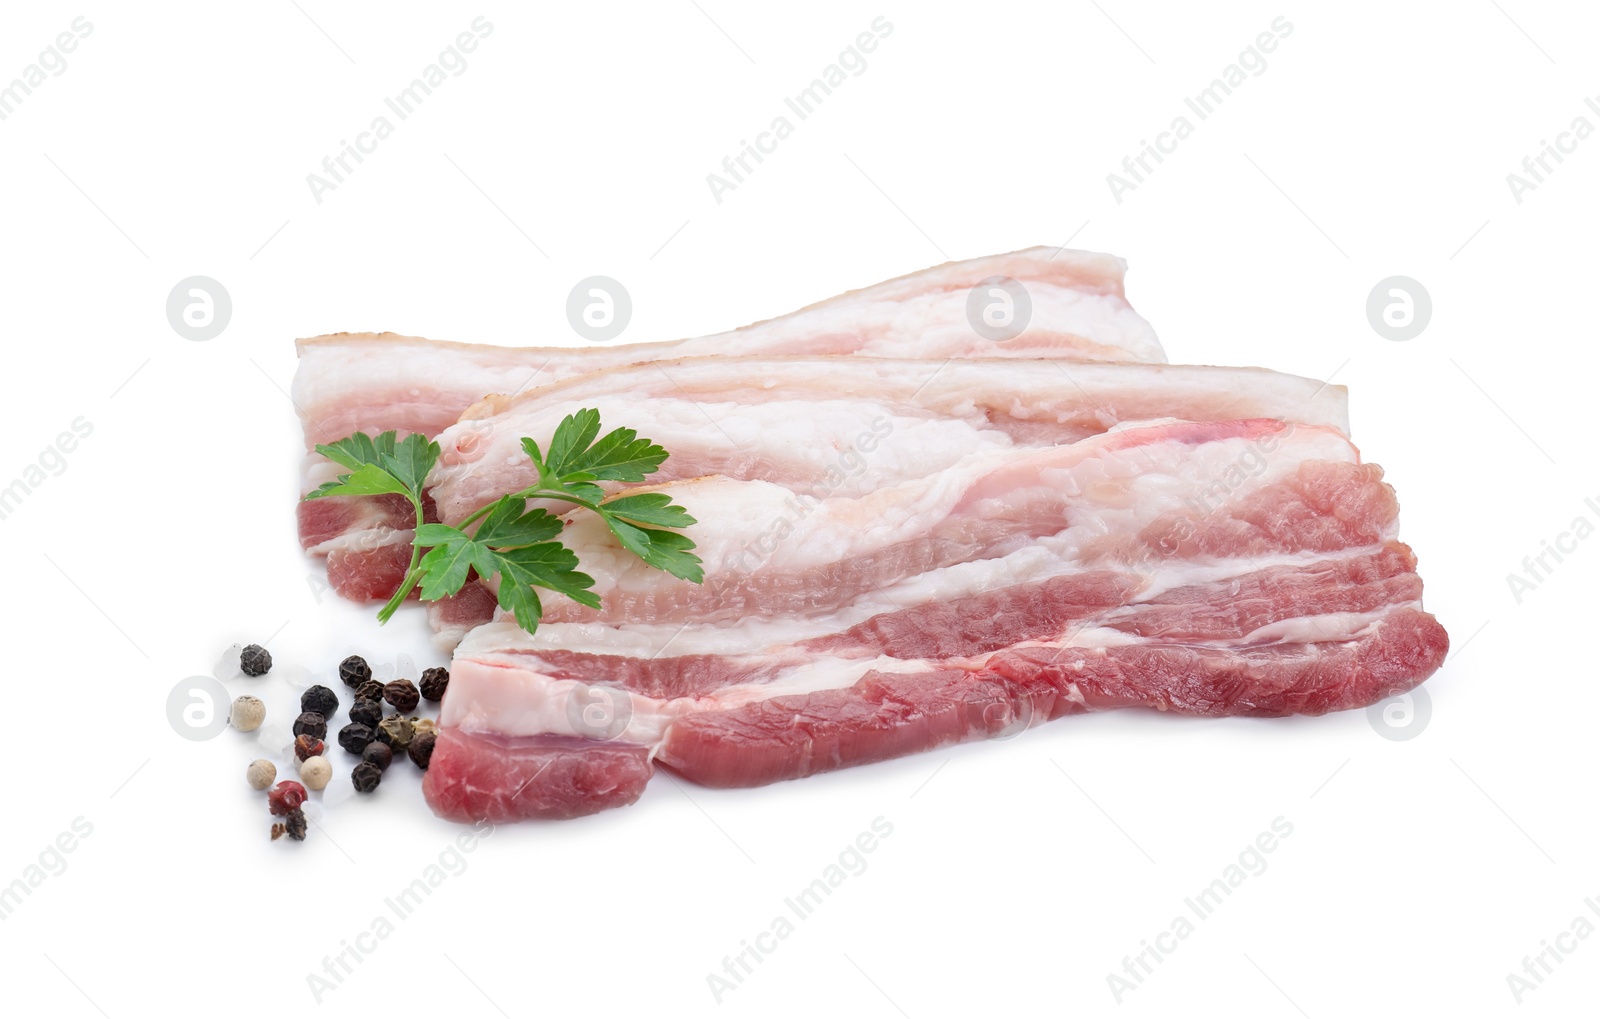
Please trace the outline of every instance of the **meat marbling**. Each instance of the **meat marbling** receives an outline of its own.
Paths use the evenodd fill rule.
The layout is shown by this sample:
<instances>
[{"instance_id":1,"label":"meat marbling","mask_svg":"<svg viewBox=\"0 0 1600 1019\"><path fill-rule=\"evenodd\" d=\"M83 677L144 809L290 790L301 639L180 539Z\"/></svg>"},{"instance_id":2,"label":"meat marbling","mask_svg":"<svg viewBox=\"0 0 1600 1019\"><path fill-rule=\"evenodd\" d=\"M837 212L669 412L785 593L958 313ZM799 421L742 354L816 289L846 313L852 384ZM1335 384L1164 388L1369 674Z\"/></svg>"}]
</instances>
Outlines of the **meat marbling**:
<instances>
[{"instance_id":1,"label":"meat marbling","mask_svg":"<svg viewBox=\"0 0 1600 1019\"><path fill-rule=\"evenodd\" d=\"M772 520L749 505L775 506L771 482L703 479L664 486L711 525L692 529L708 563L707 583L697 588L628 568L601 533L575 520L567 539L602 580L603 609L558 608L532 637L503 621L473 630L458 650L441 719L446 731L424 784L430 803L444 816L568 816L634 801L657 761L707 786L754 785L1007 733L1070 713L1136 705L1199 715L1319 713L1369 704L1419 683L1442 663L1449 638L1423 609L1413 554L1397 540L1397 504L1390 488L1336 428L1258 420L1133 424L1062 446L994 452L867 496L825 498L763 556L739 554ZM551 748L552 737L588 741Z\"/></svg>"},{"instance_id":2,"label":"meat marbling","mask_svg":"<svg viewBox=\"0 0 1600 1019\"><path fill-rule=\"evenodd\" d=\"M1128 304L1122 287L1126 264L1116 256L1039 246L1017 252L948 263L826 300L791 314L720 334L676 341L610 346L515 348L439 342L389 333L333 334L298 341L300 361L290 392L301 420L307 453L302 466L303 491L310 491L332 475L333 467L312 449L359 431L437 434L455 422L466 408L492 393L517 394L534 386L639 362L707 354L911 357L946 360L978 357L1161 362L1165 357L1151 327ZM403 500L354 500L335 498L300 503L297 510L302 547L313 556L328 556L330 584L342 595L357 601L387 598L400 582L409 553L412 519ZM1025 329L1009 340L990 340L973 329L966 311L971 288L997 275L1015 279L1028 290L1032 310Z\"/></svg>"}]
</instances>

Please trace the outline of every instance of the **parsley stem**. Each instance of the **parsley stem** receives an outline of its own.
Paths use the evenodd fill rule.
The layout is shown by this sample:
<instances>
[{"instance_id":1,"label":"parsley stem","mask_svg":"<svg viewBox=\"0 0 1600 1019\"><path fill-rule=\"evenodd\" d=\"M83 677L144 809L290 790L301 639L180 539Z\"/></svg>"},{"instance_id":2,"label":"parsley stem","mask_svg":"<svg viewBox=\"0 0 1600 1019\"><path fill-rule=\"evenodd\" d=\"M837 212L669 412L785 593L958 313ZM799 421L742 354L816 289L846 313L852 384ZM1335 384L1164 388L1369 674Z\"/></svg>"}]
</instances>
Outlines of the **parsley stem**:
<instances>
[{"instance_id":1,"label":"parsley stem","mask_svg":"<svg viewBox=\"0 0 1600 1019\"><path fill-rule=\"evenodd\" d=\"M506 498L513 499L545 498L573 503L591 509L599 509L592 501L569 495L556 490L535 485L484 505L462 520L457 529L464 531L467 527L492 511L494 507Z\"/></svg>"},{"instance_id":2,"label":"parsley stem","mask_svg":"<svg viewBox=\"0 0 1600 1019\"><path fill-rule=\"evenodd\" d=\"M421 579L419 564L422 547L413 539L411 559L402 583L378 615L380 622L385 623L392 617ZM412 498L415 511L416 527L421 528L425 522L423 507L420 499Z\"/></svg>"}]
</instances>

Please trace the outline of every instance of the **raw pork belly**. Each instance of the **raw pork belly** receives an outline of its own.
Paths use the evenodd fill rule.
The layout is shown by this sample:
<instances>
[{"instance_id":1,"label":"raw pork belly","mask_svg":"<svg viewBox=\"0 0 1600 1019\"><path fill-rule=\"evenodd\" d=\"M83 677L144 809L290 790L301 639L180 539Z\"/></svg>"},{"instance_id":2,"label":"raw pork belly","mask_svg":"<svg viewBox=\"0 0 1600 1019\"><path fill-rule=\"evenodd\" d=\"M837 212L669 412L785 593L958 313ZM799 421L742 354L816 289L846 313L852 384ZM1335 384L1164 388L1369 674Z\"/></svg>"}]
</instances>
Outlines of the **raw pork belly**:
<instances>
[{"instance_id":1,"label":"raw pork belly","mask_svg":"<svg viewBox=\"0 0 1600 1019\"><path fill-rule=\"evenodd\" d=\"M652 483L714 474L771 481L805 495L864 493L896 480L924 477L976 452L1025 445L1055 445L1097 435L1120 422L1176 417L1199 422L1265 417L1348 430L1345 388L1263 369L976 359L941 362L916 359L762 358L728 356L639 364L564 381L512 397L492 396L467 409L460 421L437 436L443 450L429 487L441 520L454 524L481 506L538 480L519 442L527 435L545 446L563 417L579 406L598 408L603 422L621 421L671 452Z\"/></svg>"},{"instance_id":2,"label":"raw pork belly","mask_svg":"<svg viewBox=\"0 0 1600 1019\"><path fill-rule=\"evenodd\" d=\"M512 398L492 397L469 409L462 421L438 436L443 451L430 488L440 518L453 525L484 504L535 481L519 441L525 435L545 446L560 420L575 407L598 407L603 421L622 420L672 451L655 480L668 481L711 475L770 481L797 498L867 494L886 485L927 476L978 454L1069 442L1099 434L1119 422L1174 415L1197 421L1261 417L1347 429L1345 389L1262 369L975 360L934 363L916 360L727 357L642 364L569 380ZM440 647L453 647L471 627L492 618L494 599L476 590L428 606ZM374 587L407 565L368 559L356 568L381 573ZM403 516L387 524L398 530L408 522Z\"/></svg>"},{"instance_id":3,"label":"raw pork belly","mask_svg":"<svg viewBox=\"0 0 1600 1019\"><path fill-rule=\"evenodd\" d=\"M716 335L670 342L574 348L509 348L438 342L392 334L335 334L298 341L300 361L290 393L303 425L306 449L361 431L438 434L487 393L520 393L532 386L638 362L702 355L846 355L942 359L987 358L1058 358L1076 361L1163 362L1165 357L1150 325L1129 306L1122 289L1126 263L1112 255L1039 247L1012 253L950 263L835 297L785 316ZM402 498L355 500L332 498L298 504L301 546L315 556L327 556L330 582L341 595L356 600L388 598L403 577L414 522ZM992 276L1009 276L1026 286L1033 307L1027 327L1013 339L994 342L976 333L968 321L966 303L970 289ZM303 491L310 491L332 476L333 465L309 451L303 465Z\"/></svg>"},{"instance_id":4,"label":"raw pork belly","mask_svg":"<svg viewBox=\"0 0 1600 1019\"><path fill-rule=\"evenodd\" d=\"M1414 686L1440 666L1449 642L1440 624L1423 610L1411 551L1397 540L1397 504L1392 491L1335 426L1247 420L1130 424L1065 445L980 452L933 474L867 493L801 500L771 481L706 478L663 486L703 522L690 529L708 569L699 587L630 564L591 521L575 517L565 538L598 580L599 611L551 598L547 622L532 636L503 621L473 630L455 656L441 737L423 787L435 811L452 818L568 817L633 802L658 761L702 785L751 786L1017 731L1068 713L1136 705L1200 715L1316 713L1364 705Z\"/></svg>"}]
</instances>

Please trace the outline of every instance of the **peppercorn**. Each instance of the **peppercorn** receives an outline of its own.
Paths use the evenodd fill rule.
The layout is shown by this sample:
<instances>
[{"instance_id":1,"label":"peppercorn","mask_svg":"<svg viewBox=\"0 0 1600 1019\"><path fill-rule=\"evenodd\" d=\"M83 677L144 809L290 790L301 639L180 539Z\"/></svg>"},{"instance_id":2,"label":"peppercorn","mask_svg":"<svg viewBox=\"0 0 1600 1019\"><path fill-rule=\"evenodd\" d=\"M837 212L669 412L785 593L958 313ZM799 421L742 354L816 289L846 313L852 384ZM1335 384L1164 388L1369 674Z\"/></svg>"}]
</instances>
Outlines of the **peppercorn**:
<instances>
[{"instance_id":1,"label":"peppercorn","mask_svg":"<svg viewBox=\"0 0 1600 1019\"><path fill-rule=\"evenodd\" d=\"M365 659L358 655L352 655L343 660L338 668L341 681L348 687L355 688L371 678L371 669Z\"/></svg>"},{"instance_id":2,"label":"peppercorn","mask_svg":"<svg viewBox=\"0 0 1600 1019\"><path fill-rule=\"evenodd\" d=\"M240 658L240 669L246 676L257 677L264 675L272 669L272 658L269 652L259 645L252 644L247 646L242 650Z\"/></svg>"},{"instance_id":3,"label":"peppercorn","mask_svg":"<svg viewBox=\"0 0 1600 1019\"><path fill-rule=\"evenodd\" d=\"M422 697L431 702L437 702L441 700L446 691L449 680L449 673L447 669L436 667L425 670L421 676L420 691Z\"/></svg>"},{"instance_id":4,"label":"peppercorn","mask_svg":"<svg viewBox=\"0 0 1600 1019\"><path fill-rule=\"evenodd\" d=\"M271 827L271 839L275 841L282 837L287 832L287 825L280 823L274 823Z\"/></svg>"},{"instance_id":5,"label":"peppercorn","mask_svg":"<svg viewBox=\"0 0 1600 1019\"><path fill-rule=\"evenodd\" d=\"M297 807L288 813L284 822L286 831L289 837L298 841L302 841L306 838L307 830L307 819L302 809Z\"/></svg>"},{"instance_id":6,"label":"peppercorn","mask_svg":"<svg viewBox=\"0 0 1600 1019\"><path fill-rule=\"evenodd\" d=\"M377 731L377 739L397 750L404 750L414 737L414 728L409 718L399 715L393 715L380 722Z\"/></svg>"},{"instance_id":7,"label":"peppercorn","mask_svg":"<svg viewBox=\"0 0 1600 1019\"><path fill-rule=\"evenodd\" d=\"M300 767L300 776L302 780L311 790L319 791L325 788L331 779L333 771L331 764L323 756L313 756L304 760Z\"/></svg>"},{"instance_id":8,"label":"peppercorn","mask_svg":"<svg viewBox=\"0 0 1600 1019\"><path fill-rule=\"evenodd\" d=\"M294 743L294 752L297 760L303 762L312 757L322 755L324 748L324 741L308 734L303 734L296 737Z\"/></svg>"},{"instance_id":9,"label":"peppercorn","mask_svg":"<svg viewBox=\"0 0 1600 1019\"><path fill-rule=\"evenodd\" d=\"M254 696L244 695L235 699L229 711L229 722L238 730L244 732L254 731L260 727L265 717L265 706L262 700Z\"/></svg>"},{"instance_id":10,"label":"peppercorn","mask_svg":"<svg viewBox=\"0 0 1600 1019\"><path fill-rule=\"evenodd\" d=\"M268 800L270 813L276 816L282 816L299 807L307 798L306 788L299 782L287 780L277 784L269 794Z\"/></svg>"},{"instance_id":11,"label":"peppercorn","mask_svg":"<svg viewBox=\"0 0 1600 1019\"><path fill-rule=\"evenodd\" d=\"M319 711L302 711L299 718L294 719L294 735L299 736L309 733L319 739L328 739L328 717Z\"/></svg>"},{"instance_id":12,"label":"peppercorn","mask_svg":"<svg viewBox=\"0 0 1600 1019\"><path fill-rule=\"evenodd\" d=\"M256 759L247 768L247 781L253 789L264 790L272 784L276 775L276 767L272 762L264 759Z\"/></svg>"},{"instance_id":13,"label":"peppercorn","mask_svg":"<svg viewBox=\"0 0 1600 1019\"><path fill-rule=\"evenodd\" d=\"M417 718L413 717L411 720L413 724L414 736L420 736L424 734L436 733L438 729L438 725L436 720L427 718Z\"/></svg>"},{"instance_id":14,"label":"peppercorn","mask_svg":"<svg viewBox=\"0 0 1600 1019\"><path fill-rule=\"evenodd\" d=\"M409 712L417 706L419 699L419 694L416 687L409 679L399 679L386 684L383 689L383 699L393 706L398 712L405 713Z\"/></svg>"},{"instance_id":15,"label":"peppercorn","mask_svg":"<svg viewBox=\"0 0 1600 1019\"><path fill-rule=\"evenodd\" d=\"M374 765L381 770L387 770L393 760L393 752L387 744L374 740L361 751L361 756L363 761Z\"/></svg>"},{"instance_id":16,"label":"peppercorn","mask_svg":"<svg viewBox=\"0 0 1600 1019\"><path fill-rule=\"evenodd\" d=\"M377 700L358 699L352 706L349 713L351 721L374 727L383 719L383 707L381 702Z\"/></svg>"},{"instance_id":17,"label":"peppercorn","mask_svg":"<svg viewBox=\"0 0 1600 1019\"><path fill-rule=\"evenodd\" d=\"M354 754L360 754L366 746L373 742L375 735L371 726L357 722L352 722L341 729L338 734L338 743L348 752Z\"/></svg>"},{"instance_id":18,"label":"peppercorn","mask_svg":"<svg viewBox=\"0 0 1600 1019\"><path fill-rule=\"evenodd\" d=\"M357 686L355 695L357 699L363 699L381 703L383 697L384 685L376 680L368 680Z\"/></svg>"},{"instance_id":19,"label":"peppercorn","mask_svg":"<svg viewBox=\"0 0 1600 1019\"><path fill-rule=\"evenodd\" d=\"M377 766L367 762L363 762L356 765L352 772L352 781L356 790L361 793L371 793L377 788L381 780L382 772Z\"/></svg>"},{"instance_id":20,"label":"peppercorn","mask_svg":"<svg viewBox=\"0 0 1600 1019\"><path fill-rule=\"evenodd\" d=\"M426 770L429 766L437 737L433 732L419 734L412 740L407 749L408 756L418 768Z\"/></svg>"},{"instance_id":21,"label":"peppercorn","mask_svg":"<svg viewBox=\"0 0 1600 1019\"><path fill-rule=\"evenodd\" d=\"M322 685L313 685L305 690L301 698L301 707L303 712L317 712L327 717L333 716L339 707L339 700L335 693L327 687Z\"/></svg>"}]
</instances>

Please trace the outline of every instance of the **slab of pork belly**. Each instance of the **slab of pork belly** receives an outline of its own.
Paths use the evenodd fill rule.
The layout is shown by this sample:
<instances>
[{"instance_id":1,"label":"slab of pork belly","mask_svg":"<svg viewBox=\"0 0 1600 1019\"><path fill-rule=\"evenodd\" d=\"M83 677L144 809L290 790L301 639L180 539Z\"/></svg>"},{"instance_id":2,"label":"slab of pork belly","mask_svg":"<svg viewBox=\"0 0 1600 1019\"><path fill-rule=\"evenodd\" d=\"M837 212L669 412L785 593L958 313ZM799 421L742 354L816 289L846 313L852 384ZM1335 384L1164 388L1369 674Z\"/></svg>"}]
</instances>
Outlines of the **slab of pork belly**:
<instances>
[{"instance_id":1,"label":"slab of pork belly","mask_svg":"<svg viewBox=\"0 0 1600 1019\"><path fill-rule=\"evenodd\" d=\"M687 505L718 503L716 534L707 533L708 584L678 597L657 579L618 574L597 617L547 624L532 638L506 623L474 630L458 652L441 721L451 730L516 738L592 735L575 706L603 692L622 724L604 734L709 785L759 784L1006 732L1074 711L1136 705L1197 714L1317 713L1365 705L1420 682L1442 662L1449 639L1423 609L1411 551L1396 541L1398 505L1381 476L1336 430L1251 421L1133 426L1053 451L1016 451L878 496L826 501L764 560L714 555L739 544L763 518L738 508L775 485L713 481L670 486ZM441 803L457 769L485 759L463 744L427 782L433 802ZM610 556L600 536L579 555ZM1269 444L1259 471L1242 465Z\"/></svg>"},{"instance_id":2,"label":"slab of pork belly","mask_svg":"<svg viewBox=\"0 0 1600 1019\"><path fill-rule=\"evenodd\" d=\"M615 346L511 348L437 342L392 334L336 334L299 340L300 363L290 392L303 424L307 453L302 470L303 491L310 491L337 472L311 449L358 431L437 434L488 393L520 393L535 385L643 361L702 355L894 356L945 361L970 357L1163 362L1164 356L1149 325L1129 307L1123 292L1124 262L1113 256L1047 247L946 264L823 301L797 312L725 333L688 340ZM342 596L358 601L387 599L404 575L413 520L402 499L301 501L297 509L301 546L314 556L328 556L330 583ZM976 333L968 319L965 300L972 287L993 276L1009 276L1027 286L1033 306L1028 325L1017 337L997 343Z\"/></svg>"},{"instance_id":3,"label":"slab of pork belly","mask_svg":"<svg viewBox=\"0 0 1600 1019\"><path fill-rule=\"evenodd\" d=\"M1262 417L1346 430L1346 393L1341 387L1261 369L1007 361L956 361L933 365L923 361L817 358L701 358L624 368L564 382L516 397L485 399L440 437L442 459L429 490L445 522L456 523L484 503L534 481L519 441L526 435L546 446L558 423L576 406L597 407L605 420L627 420L672 451L655 481L711 476L772 481L801 499L860 494L904 480L923 478L981 452L1069 443L1126 422L1173 413L1194 422ZM473 595L432 604L429 613L441 648L452 648L469 628L490 618L493 601ZM382 588L404 572L404 544L384 556L331 555L329 573ZM409 519L401 506L389 530L400 534Z\"/></svg>"}]
</instances>

